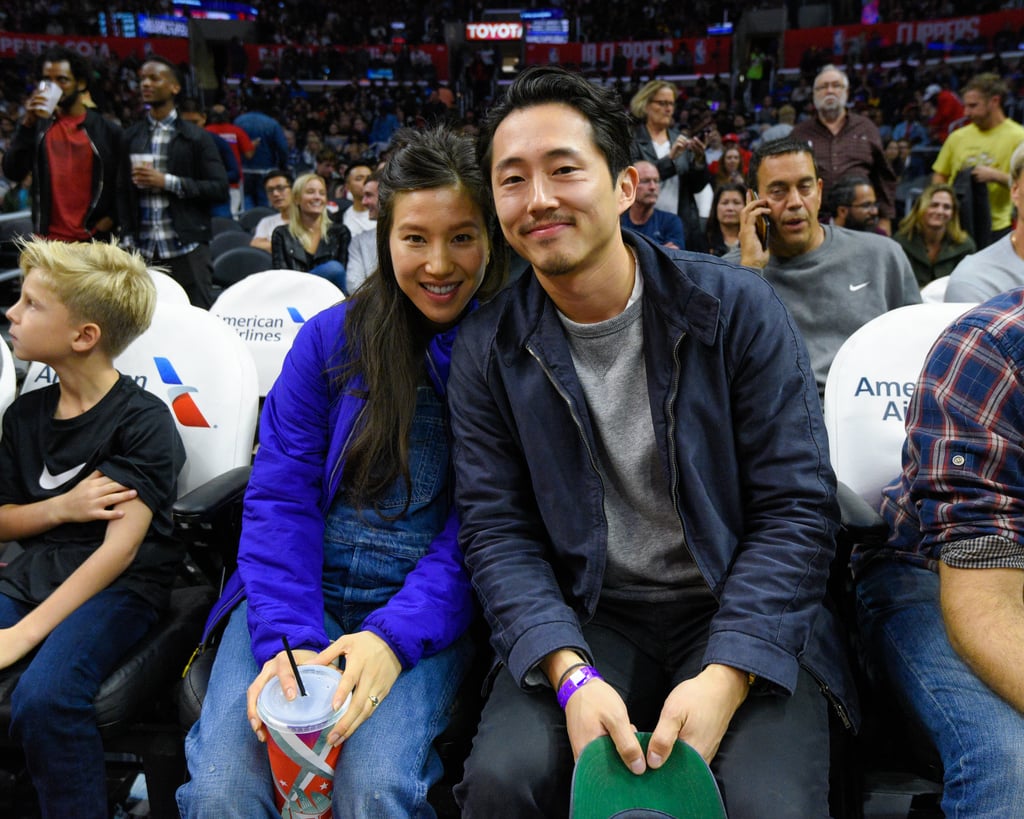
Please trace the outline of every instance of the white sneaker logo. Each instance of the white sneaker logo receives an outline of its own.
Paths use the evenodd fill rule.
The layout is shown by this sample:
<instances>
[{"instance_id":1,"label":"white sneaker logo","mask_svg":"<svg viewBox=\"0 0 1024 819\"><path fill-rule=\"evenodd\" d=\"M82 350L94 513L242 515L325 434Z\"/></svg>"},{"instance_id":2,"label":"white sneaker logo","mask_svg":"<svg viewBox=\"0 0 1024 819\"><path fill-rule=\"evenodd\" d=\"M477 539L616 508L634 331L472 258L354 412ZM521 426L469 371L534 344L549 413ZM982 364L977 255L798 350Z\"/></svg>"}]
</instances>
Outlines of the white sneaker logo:
<instances>
[{"instance_id":1,"label":"white sneaker logo","mask_svg":"<svg viewBox=\"0 0 1024 819\"><path fill-rule=\"evenodd\" d=\"M864 282L857 285L849 285L850 292L855 292L867 287L870 282Z\"/></svg>"},{"instance_id":2,"label":"white sneaker logo","mask_svg":"<svg viewBox=\"0 0 1024 819\"><path fill-rule=\"evenodd\" d=\"M51 474L44 462L42 473L39 479L39 484L42 489L47 490L54 490L71 480L87 465L83 462L81 464L56 475Z\"/></svg>"}]
</instances>

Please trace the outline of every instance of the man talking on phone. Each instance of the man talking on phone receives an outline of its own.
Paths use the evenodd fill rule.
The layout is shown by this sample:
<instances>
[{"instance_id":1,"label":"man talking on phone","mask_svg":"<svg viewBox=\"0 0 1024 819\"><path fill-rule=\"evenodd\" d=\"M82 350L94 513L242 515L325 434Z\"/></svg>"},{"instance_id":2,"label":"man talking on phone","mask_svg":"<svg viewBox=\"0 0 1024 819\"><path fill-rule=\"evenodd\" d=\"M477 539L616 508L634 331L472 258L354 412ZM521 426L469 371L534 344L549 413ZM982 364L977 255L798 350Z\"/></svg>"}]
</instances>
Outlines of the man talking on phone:
<instances>
[{"instance_id":1,"label":"man talking on phone","mask_svg":"<svg viewBox=\"0 0 1024 819\"><path fill-rule=\"evenodd\" d=\"M819 392L822 397L828 371L839 347L855 330L878 315L907 304L920 303L921 295L908 260L897 243L886 237L819 223L818 219L823 185L810 145L788 138L760 145L751 159L748 177L749 201L741 213L740 248L725 257L757 270L771 283L794 317L807 345Z\"/></svg>"}]
</instances>

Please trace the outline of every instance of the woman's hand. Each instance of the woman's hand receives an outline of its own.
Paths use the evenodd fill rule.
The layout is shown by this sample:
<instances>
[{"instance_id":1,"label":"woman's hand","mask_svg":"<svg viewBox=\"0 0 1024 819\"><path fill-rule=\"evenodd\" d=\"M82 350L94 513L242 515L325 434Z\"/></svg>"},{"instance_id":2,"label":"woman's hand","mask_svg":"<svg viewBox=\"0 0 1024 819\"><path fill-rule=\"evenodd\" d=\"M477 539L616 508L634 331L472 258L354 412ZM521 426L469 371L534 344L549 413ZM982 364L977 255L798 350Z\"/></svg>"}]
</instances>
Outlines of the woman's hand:
<instances>
[{"instance_id":1,"label":"woman's hand","mask_svg":"<svg viewBox=\"0 0 1024 819\"><path fill-rule=\"evenodd\" d=\"M293 700L298 694L298 686L286 652L282 651L265 663L260 673L249 687L247 693L247 717L260 742L266 742L266 734L256 708L257 699L264 686L274 677L278 677L287 700ZM313 650L299 649L292 652L297 665L314 664L319 656Z\"/></svg>"},{"instance_id":2,"label":"woman's hand","mask_svg":"<svg viewBox=\"0 0 1024 819\"><path fill-rule=\"evenodd\" d=\"M347 739L371 715L379 703L385 699L402 669L397 657L385 641L373 632L364 631L342 636L316 657L316 663L329 664L341 656L345 656L345 669L333 703L335 709L340 708L351 691L352 699L345 713L335 726L328 738L330 744L335 745Z\"/></svg>"}]
</instances>

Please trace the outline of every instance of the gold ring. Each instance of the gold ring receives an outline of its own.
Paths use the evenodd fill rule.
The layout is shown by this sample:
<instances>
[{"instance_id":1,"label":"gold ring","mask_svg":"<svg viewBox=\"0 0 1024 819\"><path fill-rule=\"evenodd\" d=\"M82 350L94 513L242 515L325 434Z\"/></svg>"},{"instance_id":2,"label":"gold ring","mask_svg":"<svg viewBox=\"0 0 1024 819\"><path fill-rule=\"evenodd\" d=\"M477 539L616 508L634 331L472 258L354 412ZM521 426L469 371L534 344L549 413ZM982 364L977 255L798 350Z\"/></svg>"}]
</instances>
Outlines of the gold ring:
<instances>
[{"instance_id":1,"label":"gold ring","mask_svg":"<svg viewBox=\"0 0 1024 819\"><path fill-rule=\"evenodd\" d=\"M370 695L368 698L372 706L372 707L376 708L380 703L380 699L375 695Z\"/></svg>"}]
</instances>

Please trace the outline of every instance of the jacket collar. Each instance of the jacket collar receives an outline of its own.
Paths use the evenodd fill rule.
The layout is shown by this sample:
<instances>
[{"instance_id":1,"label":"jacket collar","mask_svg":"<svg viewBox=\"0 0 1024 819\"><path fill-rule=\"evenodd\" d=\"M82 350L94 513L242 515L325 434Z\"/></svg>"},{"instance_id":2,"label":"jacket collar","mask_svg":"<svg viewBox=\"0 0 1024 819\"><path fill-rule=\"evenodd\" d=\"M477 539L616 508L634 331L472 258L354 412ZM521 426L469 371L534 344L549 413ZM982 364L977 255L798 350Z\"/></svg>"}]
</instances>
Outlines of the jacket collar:
<instances>
[{"instance_id":1,"label":"jacket collar","mask_svg":"<svg viewBox=\"0 0 1024 819\"><path fill-rule=\"evenodd\" d=\"M669 254L645 237L624 230L624 242L636 252L639 271L644 278L644 311L655 310L670 325L708 346L714 343L718 330L720 307L719 299L698 286L686 272L687 262L701 260L702 255L684 251L673 251ZM497 334L498 349L512 357L534 338L542 344L552 333L561 337L562 332L554 304L529 268L510 289L501 312Z\"/></svg>"}]
</instances>

